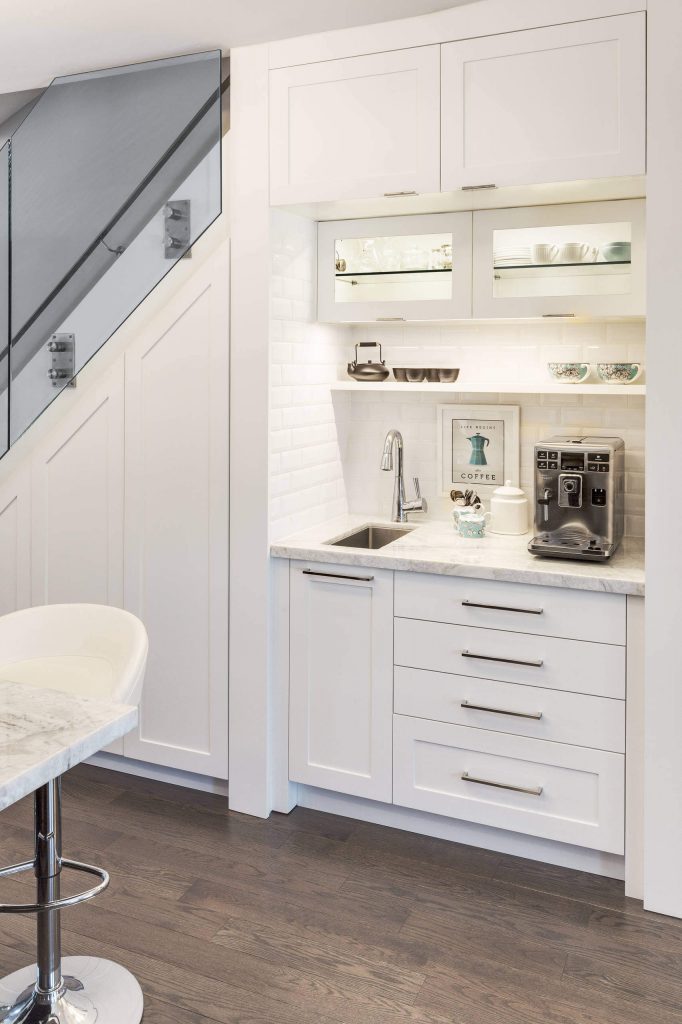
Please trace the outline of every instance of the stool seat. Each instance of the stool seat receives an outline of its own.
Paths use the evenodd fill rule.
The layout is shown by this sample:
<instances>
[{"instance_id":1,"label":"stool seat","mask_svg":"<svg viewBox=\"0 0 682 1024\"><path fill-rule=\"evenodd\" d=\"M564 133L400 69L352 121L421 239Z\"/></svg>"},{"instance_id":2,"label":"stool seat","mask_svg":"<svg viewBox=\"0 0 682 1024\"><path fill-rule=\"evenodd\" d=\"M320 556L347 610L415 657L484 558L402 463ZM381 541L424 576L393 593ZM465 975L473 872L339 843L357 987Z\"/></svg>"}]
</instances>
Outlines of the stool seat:
<instances>
[{"instance_id":1,"label":"stool seat","mask_svg":"<svg viewBox=\"0 0 682 1024\"><path fill-rule=\"evenodd\" d=\"M116 680L111 662L105 658L94 656L57 656L27 659L0 665L0 675L13 682L28 686L56 690L87 697L108 699L115 687Z\"/></svg>"},{"instance_id":2,"label":"stool seat","mask_svg":"<svg viewBox=\"0 0 682 1024\"><path fill-rule=\"evenodd\" d=\"M139 704L147 654L147 636L143 625L135 616L119 608L88 604L59 604L33 607L0 617L0 676L25 685L56 689L82 696L107 699L135 705Z\"/></svg>"}]
</instances>

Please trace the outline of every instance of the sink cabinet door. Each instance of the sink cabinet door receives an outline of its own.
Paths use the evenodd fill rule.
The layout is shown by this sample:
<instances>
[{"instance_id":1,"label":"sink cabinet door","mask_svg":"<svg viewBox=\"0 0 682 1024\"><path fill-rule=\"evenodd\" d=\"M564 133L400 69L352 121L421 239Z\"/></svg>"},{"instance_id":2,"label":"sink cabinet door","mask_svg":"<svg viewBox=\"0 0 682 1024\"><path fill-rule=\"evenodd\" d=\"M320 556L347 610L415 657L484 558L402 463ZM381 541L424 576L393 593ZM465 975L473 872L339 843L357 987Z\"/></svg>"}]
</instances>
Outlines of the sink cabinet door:
<instances>
[{"instance_id":1,"label":"sink cabinet door","mask_svg":"<svg viewBox=\"0 0 682 1024\"><path fill-rule=\"evenodd\" d=\"M270 192L272 205L380 197L388 194L421 192L434 193L440 190L440 46L433 45L277 69L270 72Z\"/></svg>"},{"instance_id":2,"label":"sink cabinet door","mask_svg":"<svg viewBox=\"0 0 682 1024\"><path fill-rule=\"evenodd\" d=\"M645 168L645 14L630 14L448 43L442 47L442 190L451 191L462 187L520 185L644 174Z\"/></svg>"},{"instance_id":3,"label":"sink cabinet door","mask_svg":"<svg viewBox=\"0 0 682 1024\"><path fill-rule=\"evenodd\" d=\"M392 802L393 575L391 571L339 565L292 562L290 585L291 610L290 663L290 728L289 751L290 777L292 781L385 802Z\"/></svg>"}]
</instances>

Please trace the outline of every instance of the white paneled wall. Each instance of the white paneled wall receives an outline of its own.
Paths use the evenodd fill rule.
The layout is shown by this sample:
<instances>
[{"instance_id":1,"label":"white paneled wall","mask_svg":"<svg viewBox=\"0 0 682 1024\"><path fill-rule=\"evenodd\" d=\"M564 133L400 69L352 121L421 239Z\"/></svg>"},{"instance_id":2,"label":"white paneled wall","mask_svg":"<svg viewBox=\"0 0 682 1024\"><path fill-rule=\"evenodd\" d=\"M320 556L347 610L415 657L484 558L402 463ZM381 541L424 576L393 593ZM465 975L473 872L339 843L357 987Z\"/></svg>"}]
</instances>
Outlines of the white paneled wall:
<instances>
[{"instance_id":1,"label":"white paneled wall","mask_svg":"<svg viewBox=\"0 0 682 1024\"><path fill-rule=\"evenodd\" d=\"M284 211L272 211L272 216L271 369L270 448L270 492L271 534L273 539L344 513L347 509L337 426L329 385L342 376L340 369L348 360L352 342L350 327L316 324L316 224ZM336 409L342 417L350 402L344 402Z\"/></svg>"},{"instance_id":2,"label":"white paneled wall","mask_svg":"<svg viewBox=\"0 0 682 1024\"><path fill-rule=\"evenodd\" d=\"M552 434L581 432L622 436L626 445L626 533L632 537L644 536L644 398L638 396L522 395L494 393L494 384L546 380L548 361L644 361L644 324L506 324L451 325L447 327L355 327L352 331L355 340L382 340L388 365L459 366L463 393L450 395L409 392L373 394L369 385L366 392L351 392L350 412L345 406L346 393L336 395L348 507L351 512L389 514L392 491L391 475L378 470L385 431L396 426L404 435L406 479L419 475L423 493L430 502L430 517L442 517L450 514L451 503L437 495L436 406L455 401L474 404L515 404L521 409L521 487L532 493L532 454L534 442ZM492 394L466 394L466 382L491 382Z\"/></svg>"}]
</instances>

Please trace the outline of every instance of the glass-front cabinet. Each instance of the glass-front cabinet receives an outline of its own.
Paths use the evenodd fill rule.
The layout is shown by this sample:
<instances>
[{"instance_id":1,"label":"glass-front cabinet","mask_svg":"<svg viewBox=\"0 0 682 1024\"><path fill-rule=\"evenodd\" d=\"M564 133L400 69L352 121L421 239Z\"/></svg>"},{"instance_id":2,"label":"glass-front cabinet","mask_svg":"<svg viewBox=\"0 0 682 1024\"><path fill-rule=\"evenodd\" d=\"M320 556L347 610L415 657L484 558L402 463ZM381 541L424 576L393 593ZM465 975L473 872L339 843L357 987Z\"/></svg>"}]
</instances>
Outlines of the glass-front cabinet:
<instances>
[{"instance_id":1,"label":"glass-front cabinet","mask_svg":"<svg viewBox=\"0 0 682 1024\"><path fill-rule=\"evenodd\" d=\"M472 213L462 213L396 217L321 223L318 228L318 317L324 322L352 322L451 319L469 318L471 314L471 269Z\"/></svg>"},{"instance_id":2,"label":"glass-front cabinet","mask_svg":"<svg viewBox=\"0 0 682 1024\"><path fill-rule=\"evenodd\" d=\"M477 318L559 316L645 316L644 200L616 201L530 208L476 211L473 220L473 316Z\"/></svg>"}]
</instances>

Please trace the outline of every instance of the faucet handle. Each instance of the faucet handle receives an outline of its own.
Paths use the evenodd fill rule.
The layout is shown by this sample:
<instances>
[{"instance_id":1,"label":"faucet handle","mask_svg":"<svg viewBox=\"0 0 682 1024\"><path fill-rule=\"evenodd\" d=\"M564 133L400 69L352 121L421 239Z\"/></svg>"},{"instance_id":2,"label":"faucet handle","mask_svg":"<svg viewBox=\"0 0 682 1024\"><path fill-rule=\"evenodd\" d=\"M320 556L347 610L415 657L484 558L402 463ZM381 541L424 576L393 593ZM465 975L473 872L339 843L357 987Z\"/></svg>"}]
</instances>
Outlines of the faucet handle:
<instances>
[{"instance_id":1,"label":"faucet handle","mask_svg":"<svg viewBox=\"0 0 682 1024\"><path fill-rule=\"evenodd\" d=\"M413 483L416 496L417 500L421 500L421 495L419 478L416 475L413 479Z\"/></svg>"}]
</instances>

